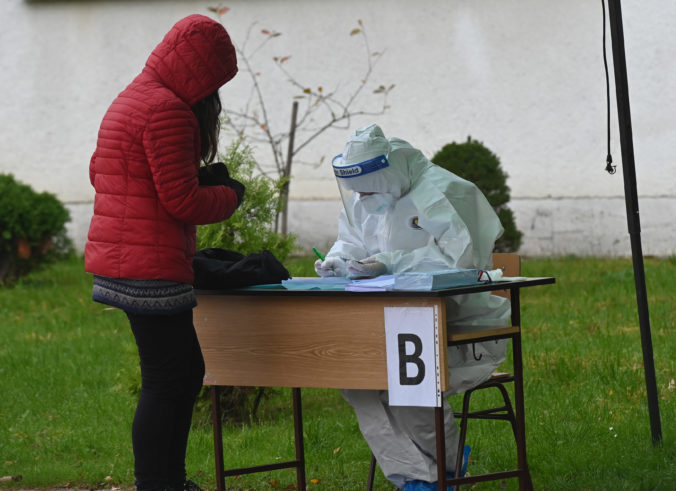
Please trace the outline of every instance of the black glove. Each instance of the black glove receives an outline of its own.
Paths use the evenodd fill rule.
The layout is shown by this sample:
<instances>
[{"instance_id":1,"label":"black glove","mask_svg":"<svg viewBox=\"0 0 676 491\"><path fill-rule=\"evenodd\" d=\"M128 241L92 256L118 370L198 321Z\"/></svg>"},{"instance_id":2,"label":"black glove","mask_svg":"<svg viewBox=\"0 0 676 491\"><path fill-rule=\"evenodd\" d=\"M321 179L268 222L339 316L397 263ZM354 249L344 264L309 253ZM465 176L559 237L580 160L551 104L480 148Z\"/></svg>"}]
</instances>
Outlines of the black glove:
<instances>
[{"instance_id":1,"label":"black glove","mask_svg":"<svg viewBox=\"0 0 676 491\"><path fill-rule=\"evenodd\" d=\"M198 175L199 183L201 185L213 186L214 185L224 185L226 180L230 179L229 173L225 164L221 162L216 163L200 167Z\"/></svg>"},{"instance_id":2,"label":"black glove","mask_svg":"<svg viewBox=\"0 0 676 491\"><path fill-rule=\"evenodd\" d=\"M224 184L234 190L238 198L237 205L239 207L245 193L245 185L240 182L234 179L229 178Z\"/></svg>"},{"instance_id":3,"label":"black glove","mask_svg":"<svg viewBox=\"0 0 676 491\"><path fill-rule=\"evenodd\" d=\"M238 199L237 206L239 206L243 198L245 191L245 186L240 182L234 179L230 178L229 173L225 164L221 162L215 163L200 167L198 176L199 184L206 186L224 185L229 187L235 191Z\"/></svg>"}]
</instances>

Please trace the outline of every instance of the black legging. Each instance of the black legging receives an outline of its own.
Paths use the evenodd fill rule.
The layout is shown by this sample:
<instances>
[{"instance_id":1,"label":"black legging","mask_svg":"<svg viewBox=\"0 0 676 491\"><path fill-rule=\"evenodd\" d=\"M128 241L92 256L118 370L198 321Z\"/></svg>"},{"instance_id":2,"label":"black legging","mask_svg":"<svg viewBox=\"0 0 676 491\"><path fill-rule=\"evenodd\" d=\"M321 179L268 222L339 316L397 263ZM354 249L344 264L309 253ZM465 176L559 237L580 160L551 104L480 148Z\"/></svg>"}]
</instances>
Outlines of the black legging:
<instances>
[{"instance_id":1,"label":"black legging","mask_svg":"<svg viewBox=\"0 0 676 491\"><path fill-rule=\"evenodd\" d=\"M194 403L202 385L204 373L204 362L192 319L192 309L175 315L142 315L127 313L138 348L141 368L142 385L132 427L132 438L135 461L136 486L138 490L164 489L171 488L181 491L186 478L185 465L185 456Z\"/></svg>"}]
</instances>

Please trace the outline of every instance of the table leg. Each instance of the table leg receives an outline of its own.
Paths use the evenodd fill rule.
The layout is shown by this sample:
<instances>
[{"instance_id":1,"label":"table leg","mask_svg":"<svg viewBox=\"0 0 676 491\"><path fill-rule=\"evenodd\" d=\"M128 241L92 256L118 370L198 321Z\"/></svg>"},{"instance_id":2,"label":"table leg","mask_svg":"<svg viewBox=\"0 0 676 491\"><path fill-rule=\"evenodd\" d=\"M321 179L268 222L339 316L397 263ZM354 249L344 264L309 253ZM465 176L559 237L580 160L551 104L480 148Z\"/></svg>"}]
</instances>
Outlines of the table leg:
<instances>
[{"instance_id":1,"label":"table leg","mask_svg":"<svg viewBox=\"0 0 676 491\"><path fill-rule=\"evenodd\" d=\"M302 418L301 389L299 388L292 388L293 400L294 422L295 443L297 466L297 485L299 490L305 490L306 486L305 465L303 430Z\"/></svg>"},{"instance_id":2,"label":"table leg","mask_svg":"<svg viewBox=\"0 0 676 491\"><path fill-rule=\"evenodd\" d=\"M435 407L436 443L437 451L437 469L438 491L446 491L446 456L445 437L444 414L443 406L439 407Z\"/></svg>"},{"instance_id":3,"label":"table leg","mask_svg":"<svg viewBox=\"0 0 676 491\"><path fill-rule=\"evenodd\" d=\"M522 352L521 335L517 334L512 338L513 350L514 381L516 420L517 434L518 438L517 447L517 453L518 467L520 472L519 479L519 490L532 490L533 488L527 461L525 419ZM520 312L520 302L519 289L512 289L511 294L512 320L512 325L521 325Z\"/></svg>"},{"instance_id":4,"label":"table leg","mask_svg":"<svg viewBox=\"0 0 676 491\"><path fill-rule=\"evenodd\" d=\"M212 422L214 437L214 447L215 463L217 490L220 491L225 491L224 461L223 454L223 447L221 421L220 394L220 388L217 386L211 386L210 390L211 394L212 412Z\"/></svg>"},{"instance_id":5,"label":"table leg","mask_svg":"<svg viewBox=\"0 0 676 491\"><path fill-rule=\"evenodd\" d=\"M374 454L372 452L371 457L371 461L368 480L367 485L367 491L372 491L373 489L374 482L375 476L375 470L377 462L376 461Z\"/></svg>"},{"instance_id":6,"label":"table leg","mask_svg":"<svg viewBox=\"0 0 676 491\"><path fill-rule=\"evenodd\" d=\"M515 378L514 382L517 435L519 440L517 457L520 472L519 485L519 490L529 490L533 489L527 461L525 421L524 395L523 386L522 358L521 349L521 339L520 335L516 335L513 340L513 351Z\"/></svg>"}]
</instances>

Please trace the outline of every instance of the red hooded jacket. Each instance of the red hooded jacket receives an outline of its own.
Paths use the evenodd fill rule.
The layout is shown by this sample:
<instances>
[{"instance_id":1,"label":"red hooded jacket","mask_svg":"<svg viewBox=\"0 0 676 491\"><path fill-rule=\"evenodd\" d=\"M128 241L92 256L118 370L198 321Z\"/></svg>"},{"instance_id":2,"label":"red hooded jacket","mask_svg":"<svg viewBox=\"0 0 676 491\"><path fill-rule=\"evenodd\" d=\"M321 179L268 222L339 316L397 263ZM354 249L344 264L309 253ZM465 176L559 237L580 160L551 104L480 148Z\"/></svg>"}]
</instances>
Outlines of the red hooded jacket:
<instances>
[{"instance_id":1,"label":"red hooded jacket","mask_svg":"<svg viewBox=\"0 0 676 491\"><path fill-rule=\"evenodd\" d=\"M201 15L191 15L176 23L150 55L143 70L114 101L103 118L98 135L97 146L90 163L90 180L96 191L93 215L85 248L85 267L88 272L109 277L141 279L160 279L193 283L192 259L195 251L196 225L222 221L230 217L237 207L237 194L227 186L199 186L198 178L201 150L199 125L191 109L196 102L211 94L233 77L237 71L235 50L226 31L220 23Z\"/></svg>"}]
</instances>

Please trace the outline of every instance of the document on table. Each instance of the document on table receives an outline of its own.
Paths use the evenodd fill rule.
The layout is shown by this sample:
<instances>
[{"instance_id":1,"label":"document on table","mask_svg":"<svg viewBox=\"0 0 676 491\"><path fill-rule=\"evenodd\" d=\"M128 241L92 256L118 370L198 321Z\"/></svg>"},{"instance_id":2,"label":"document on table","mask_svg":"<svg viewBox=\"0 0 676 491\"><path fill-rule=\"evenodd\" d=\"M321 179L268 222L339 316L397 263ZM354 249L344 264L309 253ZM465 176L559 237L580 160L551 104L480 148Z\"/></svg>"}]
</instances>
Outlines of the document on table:
<instances>
[{"instance_id":1,"label":"document on table","mask_svg":"<svg viewBox=\"0 0 676 491\"><path fill-rule=\"evenodd\" d=\"M394 288L396 290L428 291L454 287L471 285L479 283L479 270L475 269L463 269L456 268L424 272L410 272L400 273L395 275Z\"/></svg>"},{"instance_id":2,"label":"document on table","mask_svg":"<svg viewBox=\"0 0 676 491\"><path fill-rule=\"evenodd\" d=\"M374 278L353 280L345 285L345 290L348 291L363 292L392 290L394 287L394 275L382 275Z\"/></svg>"},{"instance_id":3,"label":"document on table","mask_svg":"<svg viewBox=\"0 0 676 491\"><path fill-rule=\"evenodd\" d=\"M289 290L338 290L340 291L345 290L345 286L352 280L342 277L320 277L318 278L294 278L282 281L282 286Z\"/></svg>"},{"instance_id":4,"label":"document on table","mask_svg":"<svg viewBox=\"0 0 676 491\"><path fill-rule=\"evenodd\" d=\"M428 291L480 283L478 277L479 269L448 269L425 272L413 272L399 273L392 275L382 275L378 277L352 280L342 277L295 278L282 281L282 286L289 290L341 290L357 292L367 292L396 290L405 291Z\"/></svg>"},{"instance_id":5,"label":"document on table","mask_svg":"<svg viewBox=\"0 0 676 491\"><path fill-rule=\"evenodd\" d=\"M349 283L345 287L345 291L356 291L360 292L379 291L397 290L408 291L428 291L454 287L470 285L478 283L478 269L449 269L424 272L411 272L399 273L392 275L384 275L368 279L355 280Z\"/></svg>"}]
</instances>

